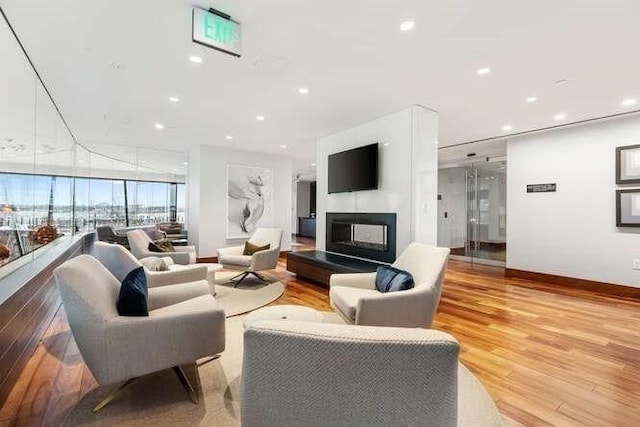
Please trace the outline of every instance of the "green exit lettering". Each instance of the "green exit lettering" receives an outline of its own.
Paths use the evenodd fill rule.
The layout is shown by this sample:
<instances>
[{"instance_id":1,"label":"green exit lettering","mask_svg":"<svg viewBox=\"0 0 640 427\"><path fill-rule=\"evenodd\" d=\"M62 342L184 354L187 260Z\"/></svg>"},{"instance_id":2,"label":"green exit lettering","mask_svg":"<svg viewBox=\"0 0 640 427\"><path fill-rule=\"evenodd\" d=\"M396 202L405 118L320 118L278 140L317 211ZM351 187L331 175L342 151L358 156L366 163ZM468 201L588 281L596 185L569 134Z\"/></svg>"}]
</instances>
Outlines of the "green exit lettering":
<instances>
[{"instance_id":1,"label":"green exit lettering","mask_svg":"<svg viewBox=\"0 0 640 427\"><path fill-rule=\"evenodd\" d=\"M227 44L234 43L237 39L236 28L233 23L216 17L211 15L205 15L204 30L204 36L218 43Z\"/></svg>"}]
</instances>

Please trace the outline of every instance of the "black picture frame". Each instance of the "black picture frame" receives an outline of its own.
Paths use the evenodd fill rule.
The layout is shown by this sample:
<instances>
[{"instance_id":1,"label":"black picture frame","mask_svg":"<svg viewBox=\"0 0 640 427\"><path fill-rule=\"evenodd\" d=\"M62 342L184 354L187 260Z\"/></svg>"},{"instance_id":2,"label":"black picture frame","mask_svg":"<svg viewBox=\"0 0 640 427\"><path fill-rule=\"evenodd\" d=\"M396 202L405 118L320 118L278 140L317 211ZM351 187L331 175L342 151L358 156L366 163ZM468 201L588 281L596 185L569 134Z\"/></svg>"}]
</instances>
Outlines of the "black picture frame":
<instances>
[{"instance_id":1,"label":"black picture frame","mask_svg":"<svg viewBox=\"0 0 640 427\"><path fill-rule=\"evenodd\" d=\"M623 198L625 194L636 194L640 199L640 189L620 189L616 191L616 227L640 227L640 213L634 216L632 212L626 214L628 215L624 215L624 210L628 208L628 203L623 203ZM630 222L628 218L630 216L633 218Z\"/></svg>"},{"instance_id":2,"label":"black picture frame","mask_svg":"<svg viewBox=\"0 0 640 427\"><path fill-rule=\"evenodd\" d=\"M628 155L635 151L640 154L640 144L631 145L616 147L616 184L636 184L640 183L640 167L637 168L637 173L628 178L629 175L623 167L623 162ZM623 174L626 176L628 176L624 178Z\"/></svg>"}]
</instances>

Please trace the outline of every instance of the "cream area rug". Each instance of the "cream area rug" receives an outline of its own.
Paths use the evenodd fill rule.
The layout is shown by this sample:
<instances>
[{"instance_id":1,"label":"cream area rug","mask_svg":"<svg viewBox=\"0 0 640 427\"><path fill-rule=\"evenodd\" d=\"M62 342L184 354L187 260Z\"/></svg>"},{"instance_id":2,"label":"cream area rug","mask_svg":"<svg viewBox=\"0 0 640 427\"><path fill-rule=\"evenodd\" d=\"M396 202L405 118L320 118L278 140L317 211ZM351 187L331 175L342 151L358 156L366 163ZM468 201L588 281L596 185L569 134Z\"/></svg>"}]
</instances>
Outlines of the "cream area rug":
<instances>
[{"instance_id":1,"label":"cream area rug","mask_svg":"<svg viewBox=\"0 0 640 427\"><path fill-rule=\"evenodd\" d=\"M199 405L195 405L189 400L187 394L172 370L161 371L141 378L122 391L114 401L96 414L91 413L92 408L106 396L115 386L100 387L88 393L69 414L63 425L72 426L92 425L101 426L124 426L143 425L166 426L240 426L239 391L243 345L243 322L247 315L226 318L226 348L221 357L210 361L203 359L198 362L200 366L193 365L183 367L193 384L199 384L201 392ZM325 322L343 323L338 315L331 313L325 313Z\"/></svg>"},{"instance_id":2,"label":"cream area rug","mask_svg":"<svg viewBox=\"0 0 640 427\"><path fill-rule=\"evenodd\" d=\"M216 274L215 297L217 302L225 311L227 317L235 316L249 312L266 305L276 300L284 293L285 287L281 282L277 281L269 283L265 283L253 278L247 278L238 286L234 288L233 283L228 280L238 273L232 272L220 272Z\"/></svg>"}]
</instances>

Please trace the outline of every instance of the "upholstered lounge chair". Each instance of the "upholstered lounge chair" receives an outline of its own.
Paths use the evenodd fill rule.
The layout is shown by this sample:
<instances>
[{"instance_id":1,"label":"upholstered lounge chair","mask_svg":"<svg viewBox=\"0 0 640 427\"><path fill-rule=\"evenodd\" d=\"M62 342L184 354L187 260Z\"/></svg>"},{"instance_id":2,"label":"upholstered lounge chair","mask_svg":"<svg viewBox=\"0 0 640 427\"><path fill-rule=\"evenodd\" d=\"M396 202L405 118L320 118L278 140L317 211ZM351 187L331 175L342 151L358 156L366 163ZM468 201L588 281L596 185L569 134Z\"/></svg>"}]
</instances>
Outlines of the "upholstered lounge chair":
<instances>
[{"instance_id":1,"label":"upholstered lounge chair","mask_svg":"<svg viewBox=\"0 0 640 427\"><path fill-rule=\"evenodd\" d=\"M147 278L147 284L149 288L157 287L201 280L208 280L212 291L214 285L209 279L207 275L207 264L175 265L170 257L162 257L162 253L157 253L156 257L164 258L165 262L169 266L169 271L153 271L145 268L145 274ZM121 282L130 271L143 265L140 261L133 256L130 252L121 246L102 242L95 242L93 246L93 255Z\"/></svg>"},{"instance_id":2,"label":"upholstered lounge chair","mask_svg":"<svg viewBox=\"0 0 640 427\"><path fill-rule=\"evenodd\" d=\"M175 252L153 252L148 249L149 243L153 242L147 233L142 230L132 230L127 232L127 235L131 251L134 256L139 259L154 256L166 256L171 257L176 264L183 264L181 265L194 264L196 261L196 253L195 246L181 246L175 247Z\"/></svg>"},{"instance_id":3,"label":"upholstered lounge chair","mask_svg":"<svg viewBox=\"0 0 640 427\"><path fill-rule=\"evenodd\" d=\"M241 382L241 422L244 427L298 426L431 426L438 427L461 426L478 427L501 426L501 419L494 403L482 385L465 367L458 363L459 344L449 335L440 331L411 328L374 327L276 320L264 320L250 324L244 332L243 368Z\"/></svg>"},{"instance_id":4,"label":"upholstered lounge chair","mask_svg":"<svg viewBox=\"0 0 640 427\"><path fill-rule=\"evenodd\" d=\"M124 246L128 248L129 246L128 240L126 234L116 233L111 225L106 226L100 226L96 228L98 240L103 242L112 243L116 243Z\"/></svg>"},{"instance_id":5,"label":"upholstered lounge chair","mask_svg":"<svg viewBox=\"0 0 640 427\"><path fill-rule=\"evenodd\" d=\"M242 270L243 272L231 279L237 285L249 275L253 275L265 282L265 277L258 273L259 271L268 270L276 268L279 256L282 237L282 230L275 228L257 228L254 233L248 241L253 244L259 246L270 245L270 249L256 252L252 255L243 255L244 245L229 247L218 249L218 263L229 269Z\"/></svg>"},{"instance_id":6,"label":"upholstered lounge chair","mask_svg":"<svg viewBox=\"0 0 640 427\"><path fill-rule=\"evenodd\" d=\"M430 328L438 305L449 253L450 249L415 243L411 243L392 265L398 268L409 272L414 276L415 288L407 290L385 293L378 292L375 287L376 273L333 274L330 279L330 303L348 322L360 325L410 327Z\"/></svg>"},{"instance_id":7,"label":"upholstered lounge chair","mask_svg":"<svg viewBox=\"0 0 640 427\"><path fill-rule=\"evenodd\" d=\"M200 358L217 354L225 350L225 314L211 295L208 282L202 281L150 288L148 294L149 317L123 317L118 314L116 307L120 283L97 259L89 255L81 255L67 261L53 271L71 330L84 361L99 384L104 385L127 381L118 390L125 386L137 377L172 367L187 390L192 401L197 404L197 394L179 366L192 363ZM94 411L98 410L114 398L112 394L97 406Z\"/></svg>"}]
</instances>

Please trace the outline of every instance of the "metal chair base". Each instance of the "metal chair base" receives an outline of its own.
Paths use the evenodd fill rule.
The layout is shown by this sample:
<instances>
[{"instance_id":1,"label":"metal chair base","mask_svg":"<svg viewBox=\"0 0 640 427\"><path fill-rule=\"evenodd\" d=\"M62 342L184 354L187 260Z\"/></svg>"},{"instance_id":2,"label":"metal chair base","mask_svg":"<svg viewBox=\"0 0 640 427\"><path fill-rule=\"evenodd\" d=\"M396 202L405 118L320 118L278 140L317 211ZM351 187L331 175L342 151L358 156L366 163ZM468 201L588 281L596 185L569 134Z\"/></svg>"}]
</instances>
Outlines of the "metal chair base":
<instances>
[{"instance_id":1,"label":"metal chair base","mask_svg":"<svg viewBox=\"0 0 640 427\"><path fill-rule=\"evenodd\" d=\"M240 283L250 275L254 276L263 282L267 282L266 278L260 274L256 272L250 271L245 271L235 276L230 279L229 280L234 283L233 288L237 287Z\"/></svg>"},{"instance_id":2,"label":"metal chair base","mask_svg":"<svg viewBox=\"0 0 640 427\"><path fill-rule=\"evenodd\" d=\"M180 366L176 366L172 369L177 376L188 395L191 402L197 405L199 402L198 394L192 384L191 384L183 370ZM97 413L113 401L121 391L140 378L136 377L128 380L112 391L100 402L92 409L92 413Z\"/></svg>"}]
</instances>

